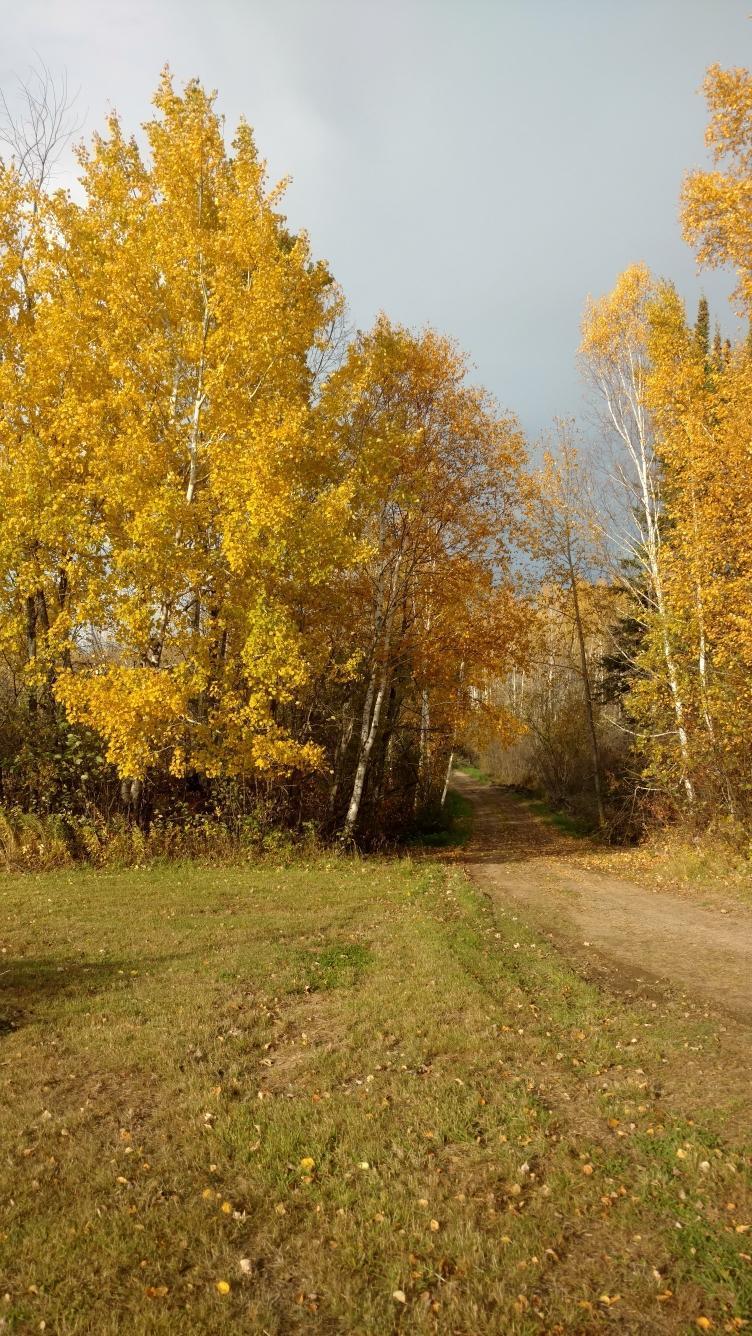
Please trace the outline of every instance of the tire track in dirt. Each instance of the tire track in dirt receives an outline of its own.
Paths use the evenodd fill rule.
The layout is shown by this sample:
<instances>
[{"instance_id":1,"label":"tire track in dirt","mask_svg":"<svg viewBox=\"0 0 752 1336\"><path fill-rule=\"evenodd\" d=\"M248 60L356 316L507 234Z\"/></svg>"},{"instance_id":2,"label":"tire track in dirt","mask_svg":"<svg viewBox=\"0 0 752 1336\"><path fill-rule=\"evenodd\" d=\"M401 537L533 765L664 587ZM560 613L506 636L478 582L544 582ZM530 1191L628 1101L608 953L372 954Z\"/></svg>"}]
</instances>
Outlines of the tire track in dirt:
<instances>
[{"instance_id":1,"label":"tire track in dirt","mask_svg":"<svg viewBox=\"0 0 752 1336\"><path fill-rule=\"evenodd\" d=\"M462 856L468 874L500 907L518 906L530 922L554 941L590 976L622 992L649 994L669 987L680 990L695 1002L708 1004L752 1025L752 915L741 908L722 914L668 893L650 890L634 883L576 866L583 845L536 817L500 786L481 784L458 772L452 786L473 805L473 835Z\"/></svg>"}]
</instances>

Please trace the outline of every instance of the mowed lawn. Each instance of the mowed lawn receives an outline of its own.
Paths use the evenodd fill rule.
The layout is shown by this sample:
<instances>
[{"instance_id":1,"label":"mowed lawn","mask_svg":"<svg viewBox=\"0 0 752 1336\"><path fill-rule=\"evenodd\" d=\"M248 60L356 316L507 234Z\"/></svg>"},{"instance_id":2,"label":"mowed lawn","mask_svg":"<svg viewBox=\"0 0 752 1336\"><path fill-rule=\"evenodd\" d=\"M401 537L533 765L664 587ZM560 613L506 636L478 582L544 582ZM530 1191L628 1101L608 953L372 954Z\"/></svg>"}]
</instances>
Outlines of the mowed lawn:
<instances>
[{"instance_id":1,"label":"mowed lawn","mask_svg":"<svg viewBox=\"0 0 752 1336\"><path fill-rule=\"evenodd\" d=\"M678 1001L634 1001L598 992L510 913L498 913L458 872L435 863L317 856L306 863L229 868L178 865L116 873L77 872L7 878L0 885L0 1175L0 1330L27 1333L329 1332L563 1333L737 1331L752 1314L752 1211L748 1051L744 1031Z\"/></svg>"}]
</instances>

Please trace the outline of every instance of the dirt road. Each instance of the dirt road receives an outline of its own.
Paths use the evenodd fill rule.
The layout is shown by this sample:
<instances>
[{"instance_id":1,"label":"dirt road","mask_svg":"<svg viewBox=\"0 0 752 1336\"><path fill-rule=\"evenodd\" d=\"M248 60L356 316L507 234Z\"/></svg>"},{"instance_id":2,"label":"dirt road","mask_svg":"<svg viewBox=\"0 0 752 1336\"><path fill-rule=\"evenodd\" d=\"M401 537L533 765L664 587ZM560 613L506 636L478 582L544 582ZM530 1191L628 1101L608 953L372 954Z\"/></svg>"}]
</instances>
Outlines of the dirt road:
<instances>
[{"instance_id":1,"label":"dirt road","mask_svg":"<svg viewBox=\"0 0 752 1336\"><path fill-rule=\"evenodd\" d=\"M586 870L576 864L582 856L581 844L533 815L526 806L495 785L482 785L457 772L452 782L455 789L472 802L474 811L473 837L463 856L470 876L502 907L518 906L522 917L549 936L589 975L629 993L659 993L667 987L683 992L694 1003L707 1003L747 1023L752 1023L752 915L740 907L727 912L701 907L671 894L646 889L627 881Z\"/></svg>"}]
</instances>

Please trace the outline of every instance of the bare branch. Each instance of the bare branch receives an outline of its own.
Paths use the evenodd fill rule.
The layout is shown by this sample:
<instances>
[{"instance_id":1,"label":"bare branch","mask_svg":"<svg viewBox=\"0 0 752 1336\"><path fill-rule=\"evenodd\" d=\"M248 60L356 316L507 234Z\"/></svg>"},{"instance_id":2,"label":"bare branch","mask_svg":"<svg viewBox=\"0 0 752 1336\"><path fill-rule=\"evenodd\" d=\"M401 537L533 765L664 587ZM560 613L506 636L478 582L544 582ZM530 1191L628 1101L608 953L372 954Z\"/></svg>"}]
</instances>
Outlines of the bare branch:
<instances>
[{"instance_id":1,"label":"bare branch","mask_svg":"<svg viewBox=\"0 0 752 1336\"><path fill-rule=\"evenodd\" d=\"M39 58L37 65L31 68L25 78L18 77L15 97L10 98L0 89L0 145L4 145L21 178L34 189L37 196L48 186L56 165L65 149L82 124L75 111L78 92L70 94L66 73L55 79L46 64Z\"/></svg>"}]
</instances>

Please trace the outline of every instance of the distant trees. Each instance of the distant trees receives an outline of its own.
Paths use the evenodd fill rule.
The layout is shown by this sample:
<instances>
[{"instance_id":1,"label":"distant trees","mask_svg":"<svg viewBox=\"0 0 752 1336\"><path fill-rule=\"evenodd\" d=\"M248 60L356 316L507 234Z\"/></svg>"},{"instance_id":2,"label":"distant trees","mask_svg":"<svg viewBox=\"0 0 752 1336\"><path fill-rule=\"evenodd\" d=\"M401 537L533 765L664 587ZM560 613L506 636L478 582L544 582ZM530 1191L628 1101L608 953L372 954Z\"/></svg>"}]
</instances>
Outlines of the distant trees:
<instances>
[{"instance_id":1,"label":"distant trees","mask_svg":"<svg viewBox=\"0 0 752 1336\"><path fill-rule=\"evenodd\" d=\"M581 359L600 411L601 437L596 448L600 484L593 488L566 430L528 483L528 553L537 559L539 583L534 598L530 661L524 674L512 673L496 688L526 726L526 734L494 762L494 772L513 782L532 782L558 801L576 803L592 784L599 824L615 820L615 801L632 791L634 812L682 813L696 823L726 819L748 829L752 820L752 461L752 345L749 336L735 347L712 324L704 295L692 324L674 287L637 263L623 272L611 293L586 304ZM713 170L689 173L683 191L683 229L704 265L733 265L737 275L736 300L752 326L752 74L713 66L705 87L711 114L707 138L714 160ZM588 742L590 779L583 760Z\"/></svg>"},{"instance_id":2,"label":"distant trees","mask_svg":"<svg viewBox=\"0 0 752 1336\"><path fill-rule=\"evenodd\" d=\"M595 519L593 489L589 470L574 444L571 426L563 421L557 424L558 439L555 453L546 450L542 468L531 476L528 494L528 531L531 551L539 566L544 583L547 604L550 610L555 590L560 594L560 620L570 619L576 653L567 660L560 659L560 666L578 675L584 708L584 716L592 764L592 780L598 824L603 829L606 824L603 771L599 730L597 725L593 666L588 650L592 635L592 615L599 601ZM558 651L566 651L563 643Z\"/></svg>"},{"instance_id":3,"label":"distant trees","mask_svg":"<svg viewBox=\"0 0 752 1336\"><path fill-rule=\"evenodd\" d=\"M482 697L473 695L493 672L505 671L522 657L524 618L510 577L510 533L521 482L522 440L514 420L499 416L487 394L466 384L464 360L450 343L429 331L416 336L381 319L372 333L357 337L344 363L324 387L319 412L352 480L351 518L362 559L344 575L352 615L348 653L360 665L357 675L343 686L332 801L335 807L347 796L344 821L345 832L353 831L366 795L425 803L443 783L448 755Z\"/></svg>"}]
</instances>

